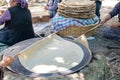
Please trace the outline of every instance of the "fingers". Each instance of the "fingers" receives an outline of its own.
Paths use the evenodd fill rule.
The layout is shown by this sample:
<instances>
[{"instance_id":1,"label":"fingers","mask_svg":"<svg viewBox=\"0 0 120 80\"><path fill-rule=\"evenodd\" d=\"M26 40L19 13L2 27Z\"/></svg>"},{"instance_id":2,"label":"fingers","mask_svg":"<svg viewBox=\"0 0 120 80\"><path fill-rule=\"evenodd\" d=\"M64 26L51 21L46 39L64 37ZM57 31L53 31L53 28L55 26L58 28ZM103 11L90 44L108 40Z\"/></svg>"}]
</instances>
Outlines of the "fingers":
<instances>
[{"instance_id":1,"label":"fingers","mask_svg":"<svg viewBox=\"0 0 120 80\"><path fill-rule=\"evenodd\" d=\"M0 61L0 66L5 67L9 66L12 62L13 62L14 58L10 56L4 56L1 62Z\"/></svg>"},{"instance_id":2,"label":"fingers","mask_svg":"<svg viewBox=\"0 0 120 80\"><path fill-rule=\"evenodd\" d=\"M44 9L47 10L48 10L47 6L45 6Z\"/></svg>"},{"instance_id":3,"label":"fingers","mask_svg":"<svg viewBox=\"0 0 120 80\"><path fill-rule=\"evenodd\" d=\"M105 22L104 21L100 21L99 25L100 23L100 25L104 25Z\"/></svg>"},{"instance_id":4,"label":"fingers","mask_svg":"<svg viewBox=\"0 0 120 80\"><path fill-rule=\"evenodd\" d=\"M5 11L4 10L0 10L0 17Z\"/></svg>"}]
</instances>

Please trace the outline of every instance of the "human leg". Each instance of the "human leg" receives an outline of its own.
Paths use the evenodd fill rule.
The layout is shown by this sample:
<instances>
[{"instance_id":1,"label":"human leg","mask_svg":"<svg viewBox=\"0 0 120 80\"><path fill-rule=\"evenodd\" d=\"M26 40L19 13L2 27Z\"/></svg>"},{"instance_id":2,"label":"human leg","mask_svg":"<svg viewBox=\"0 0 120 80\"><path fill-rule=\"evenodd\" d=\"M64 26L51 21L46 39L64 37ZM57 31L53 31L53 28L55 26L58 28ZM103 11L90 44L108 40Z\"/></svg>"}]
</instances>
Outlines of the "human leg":
<instances>
[{"instance_id":1,"label":"human leg","mask_svg":"<svg viewBox=\"0 0 120 80\"><path fill-rule=\"evenodd\" d=\"M100 10L102 3L101 1L97 1L95 2L96 4L96 12L95 12L98 17L100 17Z\"/></svg>"},{"instance_id":2,"label":"human leg","mask_svg":"<svg viewBox=\"0 0 120 80\"><path fill-rule=\"evenodd\" d=\"M106 27L103 31L103 36L106 38L116 40L120 40L120 27L118 27L114 29L110 27Z\"/></svg>"},{"instance_id":3,"label":"human leg","mask_svg":"<svg viewBox=\"0 0 120 80\"><path fill-rule=\"evenodd\" d=\"M57 11L51 11L50 9L49 14L51 19L52 18L55 16L56 12Z\"/></svg>"}]
</instances>

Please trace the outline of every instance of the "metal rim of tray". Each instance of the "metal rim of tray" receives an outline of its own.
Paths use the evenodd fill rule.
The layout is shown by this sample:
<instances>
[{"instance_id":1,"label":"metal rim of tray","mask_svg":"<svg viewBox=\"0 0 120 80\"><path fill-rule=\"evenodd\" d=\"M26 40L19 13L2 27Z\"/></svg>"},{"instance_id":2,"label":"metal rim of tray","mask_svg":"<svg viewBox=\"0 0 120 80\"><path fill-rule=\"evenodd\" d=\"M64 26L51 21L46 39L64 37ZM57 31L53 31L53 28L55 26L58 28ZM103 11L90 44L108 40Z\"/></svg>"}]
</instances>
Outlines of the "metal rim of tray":
<instances>
[{"instance_id":1,"label":"metal rim of tray","mask_svg":"<svg viewBox=\"0 0 120 80\"><path fill-rule=\"evenodd\" d=\"M83 59L82 60L79 64L74 67L70 68L70 69L63 72L49 73L35 73L28 70L23 66L22 65L20 62L18 57L16 57L11 65L7 67L8 69L18 74L20 74L31 77L57 77L67 75L78 71L84 68L90 61L92 57L92 55L89 49L85 47L85 46L78 42L72 41L73 42L81 47L83 51L84 55Z\"/></svg>"}]
</instances>

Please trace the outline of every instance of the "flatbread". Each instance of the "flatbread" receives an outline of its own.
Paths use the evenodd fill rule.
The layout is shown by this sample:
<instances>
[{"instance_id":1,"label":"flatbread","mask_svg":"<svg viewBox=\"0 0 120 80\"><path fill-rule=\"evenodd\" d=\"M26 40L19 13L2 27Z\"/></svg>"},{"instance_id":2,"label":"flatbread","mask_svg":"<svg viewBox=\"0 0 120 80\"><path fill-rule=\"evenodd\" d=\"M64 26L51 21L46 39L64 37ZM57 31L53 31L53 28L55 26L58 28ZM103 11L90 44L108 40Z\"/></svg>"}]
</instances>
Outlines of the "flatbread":
<instances>
[{"instance_id":1,"label":"flatbread","mask_svg":"<svg viewBox=\"0 0 120 80\"><path fill-rule=\"evenodd\" d=\"M84 1L83 2L79 1L81 2L77 1L79 2L74 1L70 2L71 1L64 1L58 4L58 11L57 11L59 15L66 17L77 18L90 18L94 17L95 13L95 8L96 10L95 3L96 2L90 1L86 1L88 2Z\"/></svg>"}]
</instances>

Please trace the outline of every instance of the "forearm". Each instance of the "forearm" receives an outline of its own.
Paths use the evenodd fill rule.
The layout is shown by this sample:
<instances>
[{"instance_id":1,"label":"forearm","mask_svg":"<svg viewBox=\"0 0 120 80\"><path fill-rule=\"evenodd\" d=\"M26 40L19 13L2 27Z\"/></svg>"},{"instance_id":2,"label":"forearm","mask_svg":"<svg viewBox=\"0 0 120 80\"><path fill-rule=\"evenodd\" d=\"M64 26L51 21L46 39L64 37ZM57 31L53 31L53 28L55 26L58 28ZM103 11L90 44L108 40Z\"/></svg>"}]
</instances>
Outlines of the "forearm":
<instances>
[{"instance_id":1,"label":"forearm","mask_svg":"<svg viewBox=\"0 0 120 80\"><path fill-rule=\"evenodd\" d=\"M111 16L112 17L113 17L119 14L120 12L120 3L119 1L109 13Z\"/></svg>"},{"instance_id":2,"label":"forearm","mask_svg":"<svg viewBox=\"0 0 120 80\"><path fill-rule=\"evenodd\" d=\"M11 20L11 16L8 10L6 11L1 15L3 16L0 16L0 25L4 24L5 22Z\"/></svg>"},{"instance_id":3,"label":"forearm","mask_svg":"<svg viewBox=\"0 0 120 80\"><path fill-rule=\"evenodd\" d=\"M102 25L111 19L111 15L109 14L107 14L103 20L101 20L100 24L101 22L101 26Z\"/></svg>"}]
</instances>

